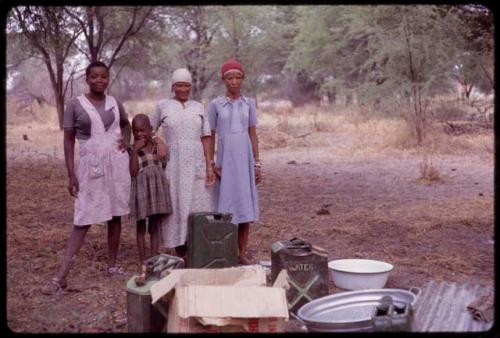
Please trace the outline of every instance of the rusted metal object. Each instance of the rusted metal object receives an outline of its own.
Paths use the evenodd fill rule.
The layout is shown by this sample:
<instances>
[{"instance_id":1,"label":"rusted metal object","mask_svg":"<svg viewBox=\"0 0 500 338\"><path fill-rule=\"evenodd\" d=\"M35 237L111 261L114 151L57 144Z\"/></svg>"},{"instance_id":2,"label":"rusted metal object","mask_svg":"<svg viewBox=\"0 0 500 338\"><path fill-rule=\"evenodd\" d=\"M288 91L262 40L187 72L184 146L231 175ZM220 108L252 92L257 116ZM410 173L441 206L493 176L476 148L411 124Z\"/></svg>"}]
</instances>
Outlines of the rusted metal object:
<instances>
[{"instance_id":1,"label":"rusted metal object","mask_svg":"<svg viewBox=\"0 0 500 338\"><path fill-rule=\"evenodd\" d=\"M290 311L295 313L301 306L314 299L327 295L329 279L328 270L328 256L326 251L302 240L297 238L294 238L288 241L279 241L272 244L271 251L271 282L273 283L281 270L284 269L288 272L290 288L287 292L288 305Z\"/></svg>"}]
</instances>

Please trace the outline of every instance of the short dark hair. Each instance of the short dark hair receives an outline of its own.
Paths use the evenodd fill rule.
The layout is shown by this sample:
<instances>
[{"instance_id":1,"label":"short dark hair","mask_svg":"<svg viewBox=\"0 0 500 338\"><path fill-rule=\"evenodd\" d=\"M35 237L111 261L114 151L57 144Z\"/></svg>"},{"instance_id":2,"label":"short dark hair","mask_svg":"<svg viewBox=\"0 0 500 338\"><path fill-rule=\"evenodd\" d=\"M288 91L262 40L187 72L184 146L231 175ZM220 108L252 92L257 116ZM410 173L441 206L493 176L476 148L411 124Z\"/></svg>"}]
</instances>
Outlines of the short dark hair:
<instances>
[{"instance_id":1,"label":"short dark hair","mask_svg":"<svg viewBox=\"0 0 500 338\"><path fill-rule=\"evenodd\" d=\"M133 125L135 120L136 124L138 122L146 123L146 125L152 128L152 126L149 118L148 115L142 113L138 113L140 114L135 115L132 121L132 125Z\"/></svg>"},{"instance_id":2,"label":"short dark hair","mask_svg":"<svg viewBox=\"0 0 500 338\"><path fill-rule=\"evenodd\" d=\"M85 73L86 73L86 77L88 77L90 73L91 68L97 67L101 67L105 68L109 73L109 68L107 65L100 61L93 61L95 62L91 62L87 67Z\"/></svg>"}]
</instances>

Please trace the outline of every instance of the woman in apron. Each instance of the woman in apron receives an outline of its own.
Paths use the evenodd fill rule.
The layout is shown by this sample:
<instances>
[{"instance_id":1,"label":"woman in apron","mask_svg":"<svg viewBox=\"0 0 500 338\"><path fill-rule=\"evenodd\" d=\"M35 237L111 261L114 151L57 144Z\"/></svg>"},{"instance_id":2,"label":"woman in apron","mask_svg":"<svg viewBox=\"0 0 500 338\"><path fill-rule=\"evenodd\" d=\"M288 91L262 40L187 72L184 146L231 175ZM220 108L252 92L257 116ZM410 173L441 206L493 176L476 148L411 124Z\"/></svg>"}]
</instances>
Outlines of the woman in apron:
<instances>
[{"instance_id":1,"label":"woman in apron","mask_svg":"<svg viewBox=\"0 0 500 338\"><path fill-rule=\"evenodd\" d=\"M86 81L89 87L89 92L69 101L64 114L64 151L69 180L68 190L71 196L75 198L74 225L67 243L62 264L54 277L41 291L45 294L54 294L67 286L65 279L91 225L97 223L107 222L108 260L107 274L124 273L122 268L116 267L116 262L121 230L121 217L129 213L130 180L129 169L129 156L126 149L130 141L130 124L123 106L113 97L105 94L109 81L109 71L107 66L100 62L93 62L86 68ZM79 164L75 173L74 159L75 138L79 140Z\"/></svg>"}]
</instances>

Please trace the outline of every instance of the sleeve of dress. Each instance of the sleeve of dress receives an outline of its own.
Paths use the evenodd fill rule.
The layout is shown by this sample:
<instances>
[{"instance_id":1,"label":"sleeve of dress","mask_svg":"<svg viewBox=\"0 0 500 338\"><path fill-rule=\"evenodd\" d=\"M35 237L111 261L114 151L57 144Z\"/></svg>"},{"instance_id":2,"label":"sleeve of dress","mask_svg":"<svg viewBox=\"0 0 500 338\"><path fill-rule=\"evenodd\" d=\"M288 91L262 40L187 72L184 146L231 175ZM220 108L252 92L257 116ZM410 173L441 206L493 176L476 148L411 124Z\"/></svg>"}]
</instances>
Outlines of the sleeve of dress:
<instances>
[{"instance_id":1,"label":"sleeve of dress","mask_svg":"<svg viewBox=\"0 0 500 338\"><path fill-rule=\"evenodd\" d=\"M159 102L156 106L155 110L149 117L153 130L154 131L156 132L158 129L160 125L161 117L161 110Z\"/></svg>"},{"instance_id":2,"label":"sleeve of dress","mask_svg":"<svg viewBox=\"0 0 500 338\"><path fill-rule=\"evenodd\" d=\"M207 111L208 119L210 127L210 129L216 129L217 127L217 114L216 105L214 101L212 101L208 104Z\"/></svg>"},{"instance_id":3,"label":"sleeve of dress","mask_svg":"<svg viewBox=\"0 0 500 338\"><path fill-rule=\"evenodd\" d=\"M64 111L63 118L63 129L70 130L74 128L75 124L75 109L74 104L75 106L75 102L74 100L70 100L66 106Z\"/></svg>"},{"instance_id":4,"label":"sleeve of dress","mask_svg":"<svg viewBox=\"0 0 500 338\"><path fill-rule=\"evenodd\" d=\"M249 126L256 126L257 124L257 117L256 112L255 101L254 99L250 99L249 102L250 102L249 107Z\"/></svg>"},{"instance_id":5,"label":"sleeve of dress","mask_svg":"<svg viewBox=\"0 0 500 338\"><path fill-rule=\"evenodd\" d=\"M209 120L207 112L204 108L203 105L199 105L201 106L200 108L202 112L202 136L210 136L211 134L211 129Z\"/></svg>"}]
</instances>

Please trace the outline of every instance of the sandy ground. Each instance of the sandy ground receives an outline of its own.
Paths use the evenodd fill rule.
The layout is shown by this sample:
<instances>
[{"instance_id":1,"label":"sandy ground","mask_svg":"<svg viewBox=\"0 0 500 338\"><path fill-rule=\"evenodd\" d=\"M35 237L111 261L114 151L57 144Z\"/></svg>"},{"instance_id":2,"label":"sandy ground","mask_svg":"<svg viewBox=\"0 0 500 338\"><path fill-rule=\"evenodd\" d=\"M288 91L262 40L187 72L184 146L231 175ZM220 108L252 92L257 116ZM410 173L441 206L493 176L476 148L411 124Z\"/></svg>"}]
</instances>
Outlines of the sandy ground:
<instances>
[{"instance_id":1,"label":"sandy ground","mask_svg":"<svg viewBox=\"0 0 500 338\"><path fill-rule=\"evenodd\" d=\"M494 246L489 242L493 233L494 171L492 159L474 155L460 156L439 156L433 160L442 178L440 182L419 181L421 157L394 151L376 154L339 154L338 147L350 147L347 138L340 144L338 135L325 133L319 136L332 140L326 146L302 148L282 148L262 151L263 181L259 188L261 207L261 220L251 228L249 248L255 260L270 260L270 245L276 241L300 237L327 250L330 259L353 258L367 258L387 261L395 265L386 286L407 289L413 286L422 287L431 279L492 285L494 277ZM41 295L38 289L50 279L59 264L72 219L73 203L66 189L67 180L61 146L57 143L38 144L35 137L23 143L19 129L13 129L7 147L7 324L11 330L18 332L127 332L125 282L138 271L138 259L135 244L135 227L124 220L118 262L127 269L127 275L109 278L105 273L106 261L106 232L104 225L95 225L89 230L86 241L68 278L69 288L66 292L52 296ZM316 214L323 207L330 212L326 215ZM330 293L340 292L331 282ZM288 331L298 329L289 323ZM59 143L62 135L58 135L54 140Z\"/></svg>"}]
</instances>

